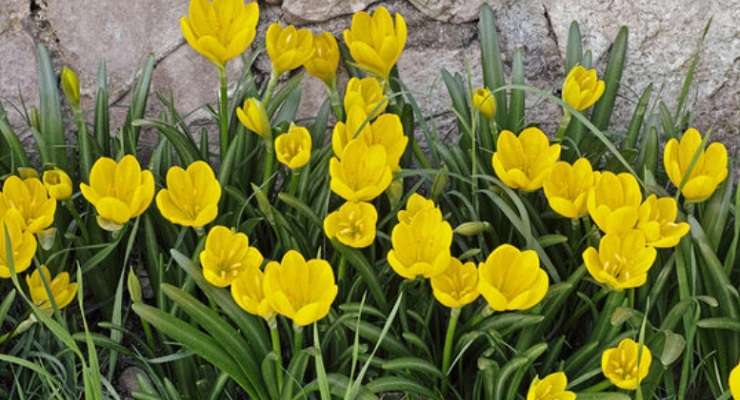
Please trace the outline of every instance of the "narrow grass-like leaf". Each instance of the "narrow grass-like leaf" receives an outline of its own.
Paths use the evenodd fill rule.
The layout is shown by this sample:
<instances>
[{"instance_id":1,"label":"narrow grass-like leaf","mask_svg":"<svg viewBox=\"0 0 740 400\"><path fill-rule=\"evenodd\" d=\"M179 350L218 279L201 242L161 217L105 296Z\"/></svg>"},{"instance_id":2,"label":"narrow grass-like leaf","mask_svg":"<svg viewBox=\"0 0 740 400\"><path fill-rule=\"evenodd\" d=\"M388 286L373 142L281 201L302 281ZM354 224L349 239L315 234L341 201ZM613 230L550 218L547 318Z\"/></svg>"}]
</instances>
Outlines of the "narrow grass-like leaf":
<instances>
[{"instance_id":1,"label":"narrow grass-like leaf","mask_svg":"<svg viewBox=\"0 0 740 400\"><path fill-rule=\"evenodd\" d=\"M620 85L621 78L625 63L628 39L628 28L623 26L619 31L617 37L611 47L609 54L609 59L605 75L605 81L606 87L602 96L593 108L591 120L596 127L601 130L607 130L610 118L612 114Z\"/></svg>"}]
</instances>

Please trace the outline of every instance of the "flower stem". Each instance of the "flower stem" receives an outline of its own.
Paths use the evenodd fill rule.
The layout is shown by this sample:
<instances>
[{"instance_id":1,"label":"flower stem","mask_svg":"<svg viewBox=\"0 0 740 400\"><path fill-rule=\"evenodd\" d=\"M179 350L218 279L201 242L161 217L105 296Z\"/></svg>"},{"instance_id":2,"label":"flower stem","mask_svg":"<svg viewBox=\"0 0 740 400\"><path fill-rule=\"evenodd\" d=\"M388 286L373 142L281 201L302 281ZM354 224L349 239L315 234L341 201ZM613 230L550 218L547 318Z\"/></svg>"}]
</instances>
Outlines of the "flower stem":
<instances>
[{"instance_id":1,"label":"flower stem","mask_svg":"<svg viewBox=\"0 0 740 400\"><path fill-rule=\"evenodd\" d=\"M442 373L446 376L448 375L450 367L454 339L456 328L460 313L460 308L452 308L450 312L450 318L448 324L445 340L443 351L442 368Z\"/></svg>"},{"instance_id":2,"label":"flower stem","mask_svg":"<svg viewBox=\"0 0 740 400\"><path fill-rule=\"evenodd\" d=\"M82 235L83 240L87 243L89 243L89 237L86 226L82 220L80 215L74 207L71 198L64 201L65 206L77 224L79 228Z\"/></svg>"},{"instance_id":3,"label":"flower stem","mask_svg":"<svg viewBox=\"0 0 740 400\"><path fill-rule=\"evenodd\" d=\"M562 142L564 138L569 124L571 119L571 114L566 110L564 110L564 113L562 118L561 119L560 123L559 128L556 134L556 139L560 142Z\"/></svg>"},{"instance_id":4,"label":"flower stem","mask_svg":"<svg viewBox=\"0 0 740 400\"><path fill-rule=\"evenodd\" d=\"M226 156L229 145L229 121L230 119L228 113L228 79L225 67L219 69L220 88L219 103L220 108L219 113L220 155L221 161Z\"/></svg>"},{"instance_id":5,"label":"flower stem","mask_svg":"<svg viewBox=\"0 0 740 400\"><path fill-rule=\"evenodd\" d=\"M282 359L280 338L278 329L277 324L277 320L274 318L267 322L270 328L272 344L272 349L276 356L275 363L276 375L278 387L281 388L283 387L283 372Z\"/></svg>"},{"instance_id":6,"label":"flower stem","mask_svg":"<svg viewBox=\"0 0 740 400\"><path fill-rule=\"evenodd\" d=\"M333 110L337 121L344 121L345 117L336 84L336 79L334 79L328 87L329 93L329 97L331 104Z\"/></svg>"},{"instance_id":7,"label":"flower stem","mask_svg":"<svg viewBox=\"0 0 740 400\"><path fill-rule=\"evenodd\" d=\"M291 196L295 196L298 188L298 186L300 179L301 174L301 170L291 170L291 176L288 188L288 191Z\"/></svg>"},{"instance_id":8,"label":"flower stem","mask_svg":"<svg viewBox=\"0 0 740 400\"><path fill-rule=\"evenodd\" d=\"M270 101L271 101L279 76L273 71L272 71L262 100L263 106L267 109Z\"/></svg>"},{"instance_id":9,"label":"flower stem","mask_svg":"<svg viewBox=\"0 0 740 400\"><path fill-rule=\"evenodd\" d=\"M269 195L270 186L269 181L273 174L274 168L274 146L271 138L265 138L264 143L265 147L265 151L263 165L262 188L263 192L267 195Z\"/></svg>"},{"instance_id":10,"label":"flower stem","mask_svg":"<svg viewBox=\"0 0 740 400\"><path fill-rule=\"evenodd\" d=\"M293 355L295 356L303 347L303 327L298 326L294 325L293 348Z\"/></svg>"}]
</instances>

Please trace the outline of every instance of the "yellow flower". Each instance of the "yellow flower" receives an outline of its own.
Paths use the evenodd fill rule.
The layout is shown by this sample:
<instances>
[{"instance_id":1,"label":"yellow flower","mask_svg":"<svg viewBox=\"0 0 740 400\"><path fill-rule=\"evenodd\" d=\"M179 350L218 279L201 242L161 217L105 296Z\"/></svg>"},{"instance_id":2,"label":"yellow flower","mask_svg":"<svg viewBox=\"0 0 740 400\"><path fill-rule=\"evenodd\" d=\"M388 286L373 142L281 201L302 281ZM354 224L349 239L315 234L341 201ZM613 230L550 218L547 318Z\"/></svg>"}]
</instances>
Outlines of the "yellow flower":
<instances>
[{"instance_id":1,"label":"yellow flower","mask_svg":"<svg viewBox=\"0 0 740 400\"><path fill-rule=\"evenodd\" d=\"M529 388L526 400L576 400L576 395L574 392L566 390L567 384L567 377L564 372L556 372L548 375L541 379L538 376L534 378Z\"/></svg>"},{"instance_id":2,"label":"yellow flower","mask_svg":"<svg viewBox=\"0 0 740 400\"><path fill-rule=\"evenodd\" d=\"M258 99L253 98L249 98L245 100L242 108L236 107L236 113L239 120L246 128L264 138L271 138L271 127L269 118L263 105Z\"/></svg>"},{"instance_id":3,"label":"yellow flower","mask_svg":"<svg viewBox=\"0 0 740 400\"><path fill-rule=\"evenodd\" d=\"M638 209L642 200L642 196L639 185L634 176L628 173L621 173L617 175L607 171L599 175L588 195L587 206L590 216L601 230L605 233L622 233L634 228L638 218Z\"/></svg>"},{"instance_id":4,"label":"yellow flower","mask_svg":"<svg viewBox=\"0 0 740 400\"><path fill-rule=\"evenodd\" d=\"M515 189L521 189L527 191L533 191L539 189L550 170L559 159L561 148L559 144L550 145L547 137L540 129L532 127L522 131L518 137L511 132L505 130L501 132L497 141L497 149L492 158L492 164L497 176L508 186Z\"/></svg>"},{"instance_id":5,"label":"yellow flower","mask_svg":"<svg viewBox=\"0 0 740 400\"><path fill-rule=\"evenodd\" d=\"M537 253L532 250L521 251L510 244L503 244L496 248L479 267L479 291L486 300L491 308L496 311L521 310L527 310L538 304L546 295L549 285L549 278L546 272L540 268L540 263Z\"/></svg>"},{"instance_id":6,"label":"yellow flower","mask_svg":"<svg viewBox=\"0 0 740 400\"><path fill-rule=\"evenodd\" d=\"M603 374L616 386L621 389L628 390L636 390L642 380L648 375L652 359L651 353L648 347L640 344L631 339L624 339L618 343L617 347L606 349L602 354L601 366ZM638 352L639 354L639 363L638 360Z\"/></svg>"},{"instance_id":7,"label":"yellow flower","mask_svg":"<svg viewBox=\"0 0 740 400\"><path fill-rule=\"evenodd\" d=\"M156 204L163 217L172 223L188 227L200 228L212 222L218 216L218 204L221 197L221 187L208 163L201 161L196 161L189 165L186 170L178 166L170 167L166 175L167 187L160 190L156 197Z\"/></svg>"},{"instance_id":8,"label":"yellow flower","mask_svg":"<svg viewBox=\"0 0 740 400\"><path fill-rule=\"evenodd\" d=\"M42 274L52 296L51 296L59 311L71 303L77 293L78 288L78 284L70 281L70 275L66 272L62 272L52 279L49 269L43 264L39 269L37 269L30 275L26 276L26 280L33 303L43 310L50 311L53 309L51 301L41 276Z\"/></svg>"},{"instance_id":9,"label":"yellow flower","mask_svg":"<svg viewBox=\"0 0 740 400\"><path fill-rule=\"evenodd\" d=\"M443 272L431 278L431 284L434 297L443 305L450 308L460 308L476 300L479 296L478 285L478 271L474 262L470 262L462 263L459 259L452 257L448 268Z\"/></svg>"},{"instance_id":10,"label":"yellow flower","mask_svg":"<svg viewBox=\"0 0 740 400\"><path fill-rule=\"evenodd\" d=\"M32 178L22 179L16 176L10 176L5 180L0 197L0 217L5 214L11 209L17 209L25 225L24 228L32 233L38 233L44 230L53 223L56 209L56 200L48 195L47 191L42 182L37 178Z\"/></svg>"},{"instance_id":11,"label":"yellow flower","mask_svg":"<svg viewBox=\"0 0 740 400\"><path fill-rule=\"evenodd\" d=\"M373 122L369 122L364 111L358 107L354 107L349 110L347 123L338 122L335 126L332 136L332 147L335 155L342 160L344 150L349 142L355 138L363 140L368 146L381 145L385 150L387 163L393 172L398 169L400 161L408 143L408 137L404 135L403 127L399 117L394 114L382 114Z\"/></svg>"},{"instance_id":12,"label":"yellow flower","mask_svg":"<svg viewBox=\"0 0 740 400\"><path fill-rule=\"evenodd\" d=\"M311 75L323 81L326 85L331 87L335 81L337 69L340 57L338 45L336 39L332 33L328 32L324 32L313 37L313 42L315 50L313 56L305 65L306 71Z\"/></svg>"},{"instance_id":13,"label":"yellow flower","mask_svg":"<svg viewBox=\"0 0 740 400\"><path fill-rule=\"evenodd\" d=\"M243 0L190 0L188 16L181 18L181 28L183 36L192 48L218 66L222 67L230 60L245 52L254 40L256 33L256 28L259 18L259 8L257 2L252 2L245 4Z\"/></svg>"},{"instance_id":14,"label":"yellow flower","mask_svg":"<svg viewBox=\"0 0 740 400\"><path fill-rule=\"evenodd\" d=\"M37 247L37 243L35 238L31 232L24 229L24 221L19 211L15 209L11 209L4 214L0 219L0 278L8 278L11 276L9 266L10 258L6 252L5 230L7 229L12 251L12 258L16 273L20 273L26 270L31 264Z\"/></svg>"},{"instance_id":15,"label":"yellow flower","mask_svg":"<svg viewBox=\"0 0 740 400\"><path fill-rule=\"evenodd\" d=\"M291 125L288 132L277 137L274 144L277 160L289 168L293 170L301 168L309 162L311 156L312 140L310 133L305 127L295 125Z\"/></svg>"},{"instance_id":16,"label":"yellow flower","mask_svg":"<svg viewBox=\"0 0 740 400\"><path fill-rule=\"evenodd\" d=\"M118 230L131 219L139 216L149 207L154 196L154 178L150 170L142 170L137 159L131 155L126 155L118 162L106 157L99 158L92 167L90 174L90 185L82 183L80 187L82 194L96 209L98 216L98 223L106 230Z\"/></svg>"},{"instance_id":17,"label":"yellow flower","mask_svg":"<svg viewBox=\"0 0 740 400\"><path fill-rule=\"evenodd\" d=\"M414 193L408 198L407 202L406 209L399 211L397 215L399 221L410 225L414 217L422 210L436 207L433 201L422 196L416 193Z\"/></svg>"},{"instance_id":18,"label":"yellow flower","mask_svg":"<svg viewBox=\"0 0 740 400\"><path fill-rule=\"evenodd\" d=\"M299 29L292 25L284 27L277 23L272 23L269 27L266 34L266 46L267 52L272 63L273 71L278 76L285 72L293 70L300 67L309 61L314 56L314 37L310 30L305 28Z\"/></svg>"},{"instance_id":19,"label":"yellow flower","mask_svg":"<svg viewBox=\"0 0 740 400\"><path fill-rule=\"evenodd\" d=\"M559 214L567 218L575 219L587 214L587 200L589 192L598 176L598 172L594 173L590 163L586 158L580 158L572 165L564 161L558 161L554 166L543 182L543 187L545 195L551 208Z\"/></svg>"},{"instance_id":20,"label":"yellow flower","mask_svg":"<svg viewBox=\"0 0 740 400\"><path fill-rule=\"evenodd\" d=\"M739 365L733 368L730 374L729 379L729 385L731 394L734 399L740 399L740 363Z\"/></svg>"},{"instance_id":21,"label":"yellow flower","mask_svg":"<svg viewBox=\"0 0 740 400\"><path fill-rule=\"evenodd\" d=\"M73 191L73 185L69 176L62 170L58 168L53 168L55 169L48 170L43 173L43 183L49 195L58 201L68 200L71 196Z\"/></svg>"},{"instance_id":22,"label":"yellow flower","mask_svg":"<svg viewBox=\"0 0 740 400\"><path fill-rule=\"evenodd\" d=\"M344 39L352 57L359 68L380 78L387 80L391 70L401 56L407 40L407 27L404 19L399 13L395 14L395 22L386 8L380 5L370 16L367 12L358 12L353 15L351 28L343 32Z\"/></svg>"},{"instance_id":23,"label":"yellow flower","mask_svg":"<svg viewBox=\"0 0 740 400\"><path fill-rule=\"evenodd\" d=\"M621 234L607 234L601 238L598 252L594 247L590 247L583 252L583 259L587 269L593 278L598 282L618 290L642 286L647 280L647 273L656 258L657 252L654 248L646 245L644 234L638 230L630 230Z\"/></svg>"},{"instance_id":24,"label":"yellow flower","mask_svg":"<svg viewBox=\"0 0 740 400\"><path fill-rule=\"evenodd\" d=\"M331 190L341 197L348 201L369 201L375 198L385 191L391 183L392 177L391 168L388 166L386 152L383 146L379 145L368 146L364 139L355 139L350 142L343 151L341 160L334 156L330 161L330 184Z\"/></svg>"},{"instance_id":25,"label":"yellow flower","mask_svg":"<svg viewBox=\"0 0 740 400\"><path fill-rule=\"evenodd\" d=\"M388 252L387 259L394 272L407 279L414 279L420 276L431 278L445 271L450 265L451 259L450 248L453 236L453 232L449 223L445 221L440 210L436 207L419 210L409 223L400 222L392 229L391 240L393 248Z\"/></svg>"},{"instance_id":26,"label":"yellow flower","mask_svg":"<svg viewBox=\"0 0 740 400\"><path fill-rule=\"evenodd\" d=\"M258 265L248 265L242 271L231 283L231 295L235 302L243 309L251 314L259 316L266 320L271 320L274 316L274 311L270 305L263 288L265 275Z\"/></svg>"},{"instance_id":27,"label":"yellow flower","mask_svg":"<svg viewBox=\"0 0 740 400\"><path fill-rule=\"evenodd\" d=\"M74 107L78 107L80 103L80 86L78 77L75 71L68 67L64 66L61 71L60 77L62 90L66 98Z\"/></svg>"},{"instance_id":28,"label":"yellow flower","mask_svg":"<svg viewBox=\"0 0 740 400\"><path fill-rule=\"evenodd\" d=\"M638 211L639 216L638 218L637 229L641 230L645 235L648 246L659 248L668 248L676 246L683 236L689 232L690 228L687 223L676 223L677 211L677 204L674 198L668 197L657 198L655 194L651 195L643 202Z\"/></svg>"},{"instance_id":29,"label":"yellow flower","mask_svg":"<svg viewBox=\"0 0 740 400\"><path fill-rule=\"evenodd\" d=\"M324 219L324 230L327 236L331 239L335 238L345 245L355 248L363 248L371 245L375 238L376 232L376 225L378 216L375 208L372 204L363 202L345 202L338 210L331 213Z\"/></svg>"},{"instance_id":30,"label":"yellow flower","mask_svg":"<svg viewBox=\"0 0 740 400\"><path fill-rule=\"evenodd\" d=\"M200 262L203 269L204 278L211 284L217 287L225 287L229 285L246 269L250 267L255 267L259 268L263 261L263 256L257 248L249 246L249 240L246 234L233 231L226 227L218 225L211 228L206 238L205 247L199 256Z\"/></svg>"},{"instance_id":31,"label":"yellow flower","mask_svg":"<svg viewBox=\"0 0 740 400\"><path fill-rule=\"evenodd\" d=\"M305 260L301 254L294 250L290 250L284 256L281 262L272 261L266 266L263 290L267 297L270 305L277 313L291 319L296 326L305 326L322 319L327 315L338 292L332 268L327 261L320 259Z\"/></svg>"},{"instance_id":32,"label":"yellow flower","mask_svg":"<svg viewBox=\"0 0 740 400\"><path fill-rule=\"evenodd\" d=\"M580 65L576 65L571 70L566 77L563 84L562 93L563 101L578 111L582 111L587 109L593 105L603 95L605 88L605 82L598 79L598 75L596 69L587 69Z\"/></svg>"},{"instance_id":33,"label":"yellow flower","mask_svg":"<svg viewBox=\"0 0 740 400\"><path fill-rule=\"evenodd\" d=\"M495 116L496 108L496 102L495 98L491 92L486 88L479 88L474 91L472 101L474 108L478 110L485 118L490 119Z\"/></svg>"},{"instance_id":34,"label":"yellow flower","mask_svg":"<svg viewBox=\"0 0 740 400\"><path fill-rule=\"evenodd\" d=\"M384 96L382 83L375 78L370 76L369 77L361 78L354 77L349 80L345 91L344 102L344 107L347 113L355 107L361 108L367 117L368 114L373 119L384 112L388 104L388 99Z\"/></svg>"},{"instance_id":35,"label":"yellow flower","mask_svg":"<svg viewBox=\"0 0 740 400\"><path fill-rule=\"evenodd\" d=\"M725 180L728 174L728 157L726 147L720 143L712 143L705 150L701 152L681 191L682 195L690 202L702 202L711 196L719 184ZM676 187L680 186L688 171L695 152L700 148L702 141L701 134L695 128L690 128L685 131L680 141L674 138L670 139L665 146L663 161L666 172L671 181Z\"/></svg>"}]
</instances>

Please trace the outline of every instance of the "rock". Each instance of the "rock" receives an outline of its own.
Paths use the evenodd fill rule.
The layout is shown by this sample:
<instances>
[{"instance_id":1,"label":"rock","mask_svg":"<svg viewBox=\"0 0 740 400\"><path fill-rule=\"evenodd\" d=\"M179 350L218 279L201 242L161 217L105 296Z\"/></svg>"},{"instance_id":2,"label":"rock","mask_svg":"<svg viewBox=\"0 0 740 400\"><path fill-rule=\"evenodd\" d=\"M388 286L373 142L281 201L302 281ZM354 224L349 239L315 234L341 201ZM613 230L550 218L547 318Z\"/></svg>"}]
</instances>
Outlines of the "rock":
<instances>
[{"instance_id":1,"label":"rock","mask_svg":"<svg viewBox=\"0 0 740 400\"><path fill-rule=\"evenodd\" d=\"M426 16L440 21L454 23L460 23L472 21L478 18L479 10L480 6L486 1L483 0L408 0ZM495 8L501 1L490 2Z\"/></svg>"},{"instance_id":2,"label":"rock","mask_svg":"<svg viewBox=\"0 0 740 400\"><path fill-rule=\"evenodd\" d=\"M300 21L313 22L325 21L336 17L353 13L365 9L377 0L284 0L282 4L282 9L289 17Z\"/></svg>"},{"instance_id":3,"label":"rock","mask_svg":"<svg viewBox=\"0 0 740 400\"><path fill-rule=\"evenodd\" d=\"M24 30L9 29L0 34L0 55L5 55L0 65L0 101L6 112L11 125L16 128L20 128L25 125L23 117L17 110L21 109L21 96L29 107L37 103L38 91L34 41ZM25 136L23 129L16 132Z\"/></svg>"},{"instance_id":4,"label":"rock","mask_svg":"<svg viewBox=\"0 0 740 400\"><path fill-rule=\"evenodd\" d=\"M0 15L0 34L4 33L7 29L16 28L20 25L20 22L28 16L30 12L30 7L28 2L20 0L0 0L0 9L4 11Z\"/></svg>"}]
</instances>

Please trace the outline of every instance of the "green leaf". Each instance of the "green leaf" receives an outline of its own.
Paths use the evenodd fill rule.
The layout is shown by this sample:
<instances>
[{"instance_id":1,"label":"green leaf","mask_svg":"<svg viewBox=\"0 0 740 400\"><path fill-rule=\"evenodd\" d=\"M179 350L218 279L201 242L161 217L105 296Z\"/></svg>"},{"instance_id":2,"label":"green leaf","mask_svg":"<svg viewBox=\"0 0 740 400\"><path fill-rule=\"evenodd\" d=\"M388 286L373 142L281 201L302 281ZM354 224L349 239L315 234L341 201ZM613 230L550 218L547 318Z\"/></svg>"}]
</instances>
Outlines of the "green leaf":
<instances>
[{"instance_id":1,"label":"green leaf","mask_svg":"<svg viewBox=\"0 0 740 400\"><path fill-rule=\"evenodd\" d=\"M361 252L343 245L336 240L332 240L332 244L337 251L356 269L369 289L370 293L375 300L380 309L387 310L387 302L384 291L382 289L376 273L372 266Z\"/></svg>"},{"instance_id":2,"label":"green leaf","mask_svg":"<svg viewBox=\"0 0 740 400\"><path fill-rule=\"evenodd\" d=\"M511 95L509 128L514 132L520 132L524 127L526 122L525 117L525 92L520 89L511 89ZM512 63L512 76L511 81L513 85L524 85L525 83L523 55L523 48L519 48L515 51Z\"/></svg>"},{"instance_id":3,"label":"green leaf","mask_svg":"<svg viewBox=\"0 0 740 400\"><path fill-rule=\"evenodd\" d=\"M57 84L57 77L53 70L52 64L47 49L41 44L37 44L37 52L39 95L40 106L39 110L40 122L39 131L44 140L45 153L49 155L50 159L41 160L45 163L52 163L67 171L69 170L67 163L66 144L59 96Z\"/></svg>"},{"instance_id":4,"label":"green leaf","mask_svg":"<svg viewBox=\"0 0 740 400\"><path fill-rule=\"evenodd\" d=\"M596 127L601 130L607 130L610 118L613 111L619 88L622 74L625 64L628 40L628 30L625 26L621 27L609 53L609 59L605 75L605 81L606 87L603 95L595 105L592 112L591 120Z\"/></svg>"},{"instance_id":5,"label":"green leaf","mask_svg":"<svg viewBox=\"0 0 740 400\"><path fill-rule=\"evenodd\" d=\"M718 317L714 318L708 318L697 321L697 326L704 329L725 330L740 333L740 321L725 317Z\"/></svg>"},{"instance_id":6,"label":"green leaf","mask_svg":"<svg viewBox=\"0 0 740 400\"><path fill-rule=\"evenodd\" d=\"M130 105L125 122L122 128L124 149L123 150L125 154L136 154L137 145L141 126L134 125L134 122L143 118L145 112L149 94L153 70L155 65L155 58L153 54L149 54L142 69L140 70L138 78L132 92Z\"/></svg>"},{"instance_id":7,"label":"green leaf","mask_svg":"<svg viewBox=\"0 0 740 400\"><path fill-rule=\"evenodd\" d=\"M104 156L111 156L110 140L111 142L109 122L109 95L107 83L107 72L105 62L99 64L97 75L97 89L95 101L95 105L94 118L95 118L94 131L98 147Z\"/></svg>"},{"instance_id":8,"label":"green leaf","mask_svg":"<svg viewBox=\"0 0 740 400\"><path fill-rule=\"evenodd\" d=\"M566 46L565 72L566 74L576 65L582 63L583 54L582 43L580 28L577 21L572 21L569 30L568 38Z\"/></svg>"},{"instance_id":9,"label":"green leaf","mask_svg":"<svg viewBox=\"0 0 740 400\"><path fill-rule=\"evenodd\" d=\"M439 394L426 386L412 380L406 378L393 376L383 376L378 378L374 379L365 386L367 389L374 393L380 394L396 392L404 393L405 395L414 394L421 396L426 399L435 399L440 398Z\"/></svg>"},{"instance_id":10,"label":"green leaf","mask_svg":"<svg viewBox=\"0 0 740 400\"><path fill-rule=\"evenodd\" d=\"M481 65L484 81L484 85L492 91L505 85L503 64L499 46L494 14L492 9L489 4L484 3L481 7L480 11L479 28L479 35L481 51ZM507 122L508 114L507 99L504 92L494 92L497 107L496 120L499 125L504 128L508 128Z\"/></svg>"},{"instance_id":11,"label":"green leaf","mask_svg":"<svg viewBox=\"0 0 740 400\"><path fill-rule=\"evenodd\" d=\"M436 378L443 379L445 375L432 363L424 359L413 357L399 357L385 362L381 365L383 370L392 371L406 371L404 370L414 371L425 377L431 375Z\"/></svg>"}]
</instances>

